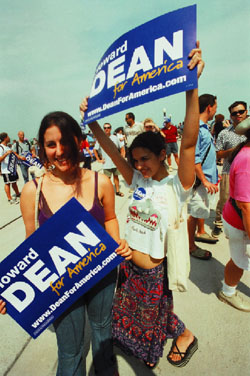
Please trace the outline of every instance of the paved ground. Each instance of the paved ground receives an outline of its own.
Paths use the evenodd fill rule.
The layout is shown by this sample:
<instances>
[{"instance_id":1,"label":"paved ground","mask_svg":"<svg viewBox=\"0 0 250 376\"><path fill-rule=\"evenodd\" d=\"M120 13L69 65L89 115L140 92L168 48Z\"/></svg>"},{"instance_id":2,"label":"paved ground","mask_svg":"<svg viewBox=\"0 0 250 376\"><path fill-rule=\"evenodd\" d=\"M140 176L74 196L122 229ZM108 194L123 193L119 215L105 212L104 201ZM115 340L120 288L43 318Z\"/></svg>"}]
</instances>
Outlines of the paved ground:
<instances>
[{"instance_id":1,"label":"paved ground","mask_svg":"<svg viewBox=\"0 0 250 376\"><path fill-rule=\"evenodd\" d=\"M214 256L210 261L202 261L191 258L191 270L188 293L174 293L175 311L185 323L187 327L194 332L199 341L199 349L186 367L181 370L172 366L165 360L171 344L170 340L165 347L164 355L156 369L152 371L148 370L138 360L126 356L116 348L120 376L144 375L183 375L232 376L237 375L248 376L250 367L250 349L249 345L250 323L250 313L244 313L220 302L216 295L220 288L223 277L224 266L229 257L228 244L223 233L217 245L206 245L208 249L212 251ZM35 341L7 315L0 318L0 376L50 376L55 375L57 359L55 334L47 330ZM24 228L18 205L8 205L6 198L1 177L0 184L0 205L1 209L0 224L1 248L0 261L15 249L24 239ZM116 210L121 228L121 233L123 233L129 193L121 179L121 189L125 194L124 198L116 197ZM90 348L90 335L88 325L86 329L87 334L85 350L88 375L93 375L92 359ZM239 286L239 290L250 297L250 273L245 273ZM211 218L206 222L207 231L211 231L215 211L211 211ZM94 162L94 169L99 169L100 165ZM23 184L20 180L19 187L21 188Z\"/></svg>"}]
</instances>

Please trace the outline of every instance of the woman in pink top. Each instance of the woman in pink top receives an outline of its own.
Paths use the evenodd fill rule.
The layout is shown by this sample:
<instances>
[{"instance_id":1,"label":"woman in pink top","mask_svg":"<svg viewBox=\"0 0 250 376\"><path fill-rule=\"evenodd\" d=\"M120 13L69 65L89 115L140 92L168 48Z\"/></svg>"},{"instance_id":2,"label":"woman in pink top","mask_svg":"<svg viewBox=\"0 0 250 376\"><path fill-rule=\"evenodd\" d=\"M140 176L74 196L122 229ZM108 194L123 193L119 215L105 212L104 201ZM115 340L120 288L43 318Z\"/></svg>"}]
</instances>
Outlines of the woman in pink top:
<instances>
[{"instance_id":1,"label":"woman in pink top","mask_svg":"<svg viewBox=\"0 0 250 376\"><path fill-rule=\"evenodd\" d=\"M250 117L238 124L235 130L236 134L244 134L248 139L236 147L231 157L230 180L230 197L226 203L223 210L223 222L226 236L229 238L229 242L231 258L225 268L223 286L218 296L220 300L240 310L250 312L250 300L239 294L236 288L243 274L244 269L250 271Z\"/></svg>"}]
</instances>

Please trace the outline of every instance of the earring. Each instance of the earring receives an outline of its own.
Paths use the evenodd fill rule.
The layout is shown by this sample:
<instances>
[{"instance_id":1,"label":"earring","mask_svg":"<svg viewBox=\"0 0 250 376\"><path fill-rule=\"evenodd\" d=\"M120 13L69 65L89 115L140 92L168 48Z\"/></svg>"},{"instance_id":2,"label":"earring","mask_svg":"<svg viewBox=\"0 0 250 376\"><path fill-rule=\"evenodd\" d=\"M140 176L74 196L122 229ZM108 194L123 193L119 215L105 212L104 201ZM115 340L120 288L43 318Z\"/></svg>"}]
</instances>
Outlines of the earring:
<instances>
[{"instance_id":1,"label":"earring","mask_svg":"<svg viewBox=\"0 0 250 376\"><path fill-rule=\"evenodd\" d=\"M49 166L47 168L48 171L51 171L55 169L55 165L53 164L49 164Z\"/></svg>"}]
</instances>

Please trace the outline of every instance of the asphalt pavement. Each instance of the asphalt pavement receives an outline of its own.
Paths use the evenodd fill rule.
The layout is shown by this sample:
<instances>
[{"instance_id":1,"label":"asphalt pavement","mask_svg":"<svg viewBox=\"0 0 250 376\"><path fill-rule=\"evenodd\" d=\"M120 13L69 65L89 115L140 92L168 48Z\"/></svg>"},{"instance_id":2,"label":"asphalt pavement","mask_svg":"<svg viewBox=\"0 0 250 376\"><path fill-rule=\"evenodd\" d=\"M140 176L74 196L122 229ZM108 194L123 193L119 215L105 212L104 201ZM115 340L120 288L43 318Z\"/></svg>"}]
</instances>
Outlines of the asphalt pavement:
<instances>
[{"instance_id":1,"label":"asphalt pavement","mask_svg":"<svg viewBox=\"0 0 250 376\"><path fill-rule=\"evenodd\" d=\"M200 375L213 376L250 376L250 348L249 344L250 328L250 313L241 312L219 301L217 297L218 292L221 287L225 265L229 259L228 243L223 232L215 245L204 244L200 246L213 252L213 258L208 261L204 261L191 258L191 269L188 293L174 293L174 311L199 340L199 349L185 368L180 369L169 364L166 358L171 346L171 340L166 344L163 357L156 368L152 371L147 369L139 360L125 355L119 349L115 348L117 356L120 376L174 375L196 376ZM0 318L0 376L52 376L56 374L57 360L57 350L55 334L47 329L34 341L10 316L6 315ZM0 205L1 209L0 222L0 238L1 244L0 261L9 255L25 238L24 226L21 216L19 205L10 205L7 201L4 189L4 185L1 176L0 185ZM120 226L121 235L123 235L129 195L129 189L124 185L124 181L120 178L121 190L126 195L122 198L116 196L116 211ZM87 375L94 375L92 362L90 329L87 322L85 348ZM250 273L245 272L238 288L244 294L250 298ZM206 222L207 232L211 232L215 215L214 209L218 197L218 193L214 200L210 218ZM93 169L99 170L101 166L96 161L93 165ZM20 172L19 188L21 189L23 185ZM176 168L172 173L176 173Z\"/></svg>"}]
</instances>

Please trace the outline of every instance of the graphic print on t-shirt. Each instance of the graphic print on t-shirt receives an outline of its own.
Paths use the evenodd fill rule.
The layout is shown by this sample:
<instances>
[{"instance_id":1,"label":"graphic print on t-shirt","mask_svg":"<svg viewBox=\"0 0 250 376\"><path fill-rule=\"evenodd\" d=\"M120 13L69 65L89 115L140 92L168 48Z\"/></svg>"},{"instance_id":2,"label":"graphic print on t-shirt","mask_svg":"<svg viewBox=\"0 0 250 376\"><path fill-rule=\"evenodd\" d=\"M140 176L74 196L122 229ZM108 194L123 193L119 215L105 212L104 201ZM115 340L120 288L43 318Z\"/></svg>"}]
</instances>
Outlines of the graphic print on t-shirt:
<instances>
[{"instance_id":1,"label":"graphic print on t-shirt","mask_svg":"<svg viewBox=\"0 0 250 376\"><path fill-rule=\"evenodd\" d=\"M129 207L130 218L129 219L136 223L137 223L153 231L157 229L159 226L161 218L161 215L159 211L154 208L151 199L147 199L144 201L133 200L132 204Z\"/></svg>"}]
</instances>

